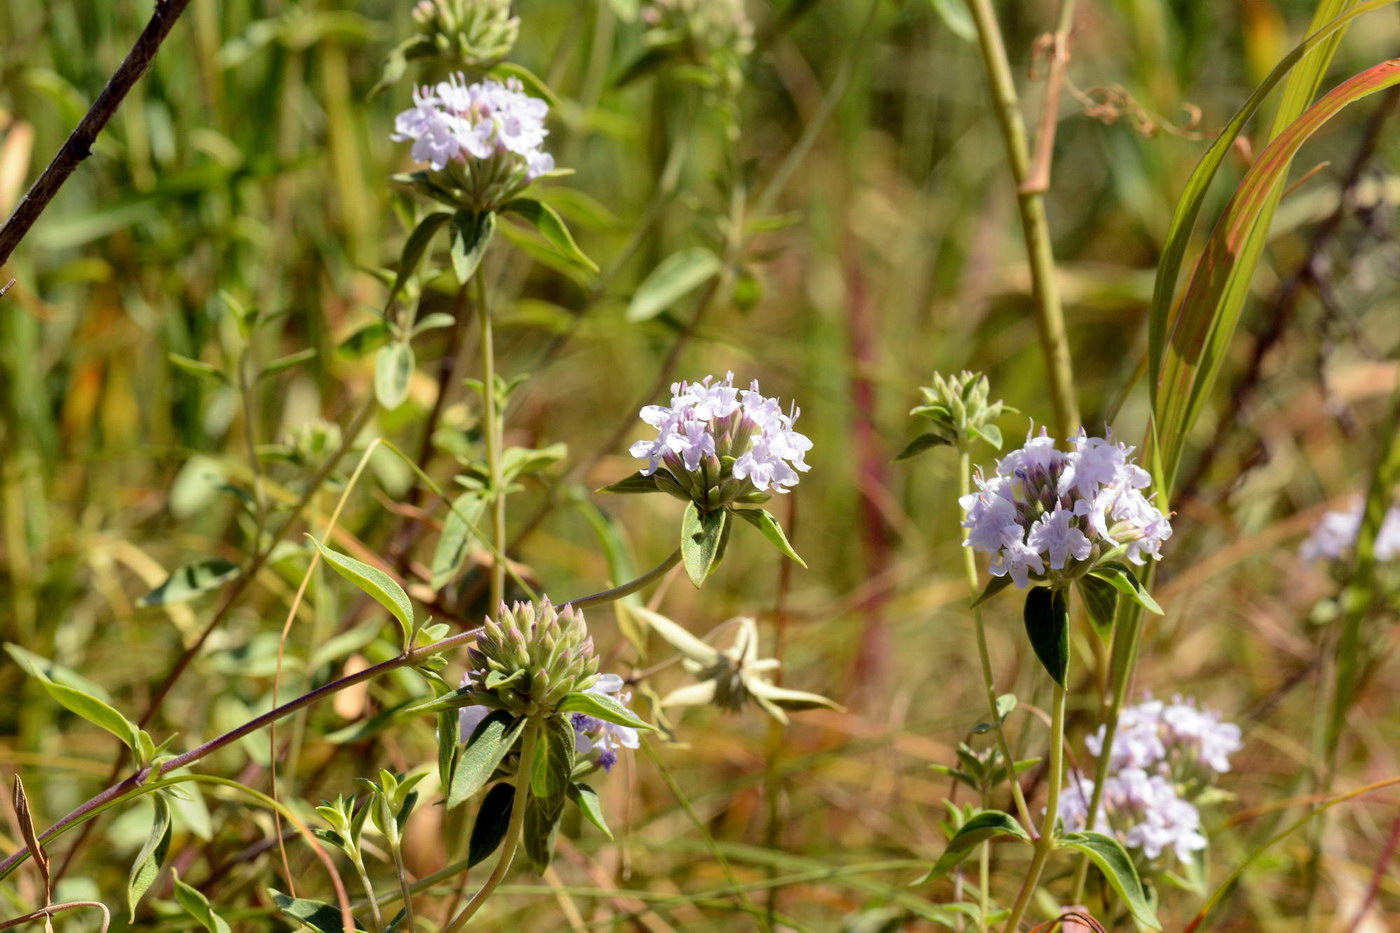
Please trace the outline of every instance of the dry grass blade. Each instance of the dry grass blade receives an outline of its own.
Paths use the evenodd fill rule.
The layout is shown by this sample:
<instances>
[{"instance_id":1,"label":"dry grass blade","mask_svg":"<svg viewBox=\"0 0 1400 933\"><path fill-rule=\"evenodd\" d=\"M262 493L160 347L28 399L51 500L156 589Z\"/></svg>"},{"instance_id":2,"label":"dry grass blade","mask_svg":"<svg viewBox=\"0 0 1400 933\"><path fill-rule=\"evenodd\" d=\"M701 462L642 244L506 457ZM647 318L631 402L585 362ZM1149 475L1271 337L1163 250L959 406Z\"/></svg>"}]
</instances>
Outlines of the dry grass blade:
<instances>
[{"instance_id":1,"label":"dry grass blade","mask_svg":"<svg viewBox=\"0 0 1400 933\"><path fill-rule=\"evenodd\" d=\"M49 858L39 840L34 824L26 792L21 777L17 774L14 779L13 798L13 805L22 838L33 855L34 862L42 877L46 907L52 902L52 891Z\"/></svg>"}]
</instances>

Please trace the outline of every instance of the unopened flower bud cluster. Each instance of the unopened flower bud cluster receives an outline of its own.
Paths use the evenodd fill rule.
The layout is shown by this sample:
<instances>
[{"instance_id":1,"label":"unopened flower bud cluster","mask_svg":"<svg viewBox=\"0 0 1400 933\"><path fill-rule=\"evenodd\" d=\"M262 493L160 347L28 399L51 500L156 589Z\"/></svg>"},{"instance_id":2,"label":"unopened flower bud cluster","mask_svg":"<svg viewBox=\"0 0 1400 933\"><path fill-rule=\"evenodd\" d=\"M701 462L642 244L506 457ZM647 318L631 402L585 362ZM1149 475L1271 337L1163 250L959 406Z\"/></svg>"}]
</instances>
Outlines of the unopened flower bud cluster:
<instances>
[{"instance_id":1,"label":"unopened flower bud cluster","mask_svg":"<svg viewBox=\"0 0 1400 933\"><path fill-rule=\"evenodd\" d=\"M421 0L412 11L423 48L412 50L412 58L435 57L460 67L486 69L506 58L518 38L520 19L511 15L511 0Z\"/></svg>"},{"instance_id":2,"label":"unopened flower bud cluster","mask_svg":"<svg viewBox=\"0 0 1400 933\"><path fill-rule=\"evenodd\" d=\"M537 604L516 602L512 607L501 606L496 619L486 619L482 633L468 653L469 683L484 705L507 711L517 716L550 716L570 693L586 691L597 681L598 660L582 613L567 605L558 611L546 598Z\"/></svg>"},{"instance_id":3,"label":"unopened flower bud cluster","mask_svg":"<svg viewBox=\"0 0 1400 933\"><path fill-rule=\"evenodd\" d=\"M1001 458L992 477L976 474L977 491L959 499L967 517L962 525L969 530L967 545L991 556L989 571L995 576L1010 575L1018 587L1026 587L1031 579L1055 583L1087 572L1101 556L1123 545L1127 559L1141 565L1147 557L1160 558L1160 545L1172 535L1170 522L1141 491L1151 484L1151 476L1131 459L1132 447L1081 432L1069 440L1071 449L1063 452L1043 430L1039 436L1028 437L1025 446Z\"/></svg>"}]
</instances>

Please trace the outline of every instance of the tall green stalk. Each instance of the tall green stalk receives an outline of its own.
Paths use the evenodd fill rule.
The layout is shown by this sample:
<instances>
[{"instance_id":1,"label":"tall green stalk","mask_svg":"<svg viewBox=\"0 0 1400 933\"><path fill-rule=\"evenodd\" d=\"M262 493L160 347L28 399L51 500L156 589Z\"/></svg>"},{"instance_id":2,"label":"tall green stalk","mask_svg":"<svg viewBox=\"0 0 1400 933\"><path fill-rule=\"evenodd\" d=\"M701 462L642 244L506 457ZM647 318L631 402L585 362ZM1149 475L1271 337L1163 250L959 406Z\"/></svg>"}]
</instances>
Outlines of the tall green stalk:
<instances>
[{"instance_id":1,"label":"tall green stalk","mask_svg":"<svg viewBox=\"0 0 1400 933\"><path fill-rule=\"evenodd\" d=\"M1039 837L1035 840L1033 857L1004 929L1005 933L1016 933L1040 879L1048 857L1055 847L1054 827L1057 819L1064 774L1064 727L1067 690L1056 683L1053 698L1049 771L1049 782L1045 815Z\"/></svg>"},{"instance_id":2,"label":"tall green stalk","mask_svg":"<svg viewBox=\"0 0 1400 933\"><path fill-rule=\"evenodd\" d=\"M503 602L506 571L506 498L501 479L500 462L502 438L499 403L497 398L493 333L491 316L488 308L485 276L479 267L475 274L476 303L480 329L480 346L482 377L483 431L491 496L492 536L495 552L490 575L490 606L493 610Z\"/></svg>"},{"instance_id":3,"label":"tall green stalk","mask_svg":"<svg viewBox=\"0 0 1400 933\"><path fill-rule=\"evenodd\" d=\"M521 751L514 784L515 792L510 816L502 851L490 876L457 917L443 928L443 933L455 933L465 927L499 885L509 870L520 841L529 790L531 771L541 726L533 720L525 726L522 741Z\"/></svg>"},{"instance_id":4,"label":"tall green stalk","mask_svg":"<svg viewBox=\"0 0 1400 933\"><path fill-rule=\"evenodd\" d=\"M1015 771L1014 762L1001 722L997 707L997 695L981 607L975 605L972 609L984 688L989 712L1000 751L1008 769L1009 780L1018 816L1029 832L1034 825ZM962 554L971 600L975 601L980 593L975 554L965 543L969 531L964 529ZM971 464L968 442L965 438L960 444L959 475L960 497L970 494Z\"/></svg>"},{"instance_id":5,"label":"tall green stalk","mask_svg":"<svg viewBox=\"0 0 1400 933\"><path fill-rule=\"evenodd\" d=\"M1080 421L1075 393L1071 357L1058 287L1043 188L1026 186L1032 167L1026 131L1011 68L1000 29L990 0L967 0L977 30L979 45L1008 159L1017 188L1017 201L1028 255L1037 324L1048 377L1057 434L1066 438L1078 428ZM1061 9L1062 17L1072 10L1072 4L1066 2Z\"/></svg>"}]
</instances>

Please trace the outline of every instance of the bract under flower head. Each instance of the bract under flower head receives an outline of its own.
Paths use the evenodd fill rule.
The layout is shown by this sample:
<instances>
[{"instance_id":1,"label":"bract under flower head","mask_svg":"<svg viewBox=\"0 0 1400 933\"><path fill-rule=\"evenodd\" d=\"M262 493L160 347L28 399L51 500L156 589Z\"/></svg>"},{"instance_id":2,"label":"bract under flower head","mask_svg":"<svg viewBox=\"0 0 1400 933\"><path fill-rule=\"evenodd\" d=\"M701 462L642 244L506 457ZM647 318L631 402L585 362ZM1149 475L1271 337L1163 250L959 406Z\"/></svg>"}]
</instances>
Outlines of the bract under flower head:
<instances>
[{"instance_id":1,"label":"bract under flower head","mask_svg":"<svg viewBox=\"0 0 1400 933\"><path fill-rule=\"evenodd\" d=\"M770 493L784 493L799 482L798 473L810 469L804 459L812 441L792 428L800 412L794 405L786 414L776 399L763 396L755 379L747 390L734 387L732 371L722 382L708 376L700 382L673 383L671 406L650 405L641 410L640 419L658 430L656 439L638 441L629 449L632 456L649 461L642 474L656 477L658 487L711 511L738 501L760 501Z\"/></svg>"},{"instance_id":2,"label":"bract under flower head","mask_svg":"<svg viewBox=\"0 0 1400 933\"><path fill-rule=\"evenodd\" d=\"M426 85L414 90L414 107L397 114L393 141L412 141L411 155L415 160L427 163L433 171L417 187L452 206L478 211L495 210L539 177L554 169L553 157L542 149L546 135L547 102L527 96L520 82L513 77L504 84L491 79L469 84L461 73L433 86Z\"/></svg>"},{"instance_id":3,"label":"bract under flower head","mask_svg":"<svg viewBox=\"0 0 1400 933\"><path fill-rule=\"evenodd\" d=\"M967 546L991 555L990 572L995 576L1009 575L1019 588L1027 586L1031 578L1056 582L1082 575L1107 553L1121 547L1128 560L1141 565L1147 557L1160 558L1160 545L1171 536L1170 522L1141 491L1150 485L1151 476L1131 460L1132 448L1107 438L1091 437L1083 431L1069 440L1071 450L1060 451L1042 429L1039 436L1028 436L1025 446L1001 458L992 477L975 476L979 490L958 500L966 513Z\"/></svg>"},{"instance_id":4,"label":"bract under flower head","mask_svg":"<svg viewBox=\"0 0 1400 933\"><path fill-rule=\"evenodd\" d=\"M596 763L606 771L610 771L617 761L619 749L636 749L640 747L639 733L635 728L608 722L582 713L574 713L571 718L576 740L576 750L579 756L596 752ZM585 692L610 696L624 706L630 703L631 692L623 689L625 683L621 677L615 674L600 674L593 686Z\"/></svg>"},{"instance_id":5,"label":"bract under flower head","mask_svg":"<svg viewBox=\"0 0 1400 933\"><path fill-rule=\"evenodd\" d=\"M475 698L480 704L521 716L546 716L552 714L568 694L587 690L595 683L598 661L582 613L567 605L559 611L545 598L538 603L515 603L512 607L501 606L496 619L486 618L480 637L468 653L468 678Z\"/></svg>"}]
</instances>

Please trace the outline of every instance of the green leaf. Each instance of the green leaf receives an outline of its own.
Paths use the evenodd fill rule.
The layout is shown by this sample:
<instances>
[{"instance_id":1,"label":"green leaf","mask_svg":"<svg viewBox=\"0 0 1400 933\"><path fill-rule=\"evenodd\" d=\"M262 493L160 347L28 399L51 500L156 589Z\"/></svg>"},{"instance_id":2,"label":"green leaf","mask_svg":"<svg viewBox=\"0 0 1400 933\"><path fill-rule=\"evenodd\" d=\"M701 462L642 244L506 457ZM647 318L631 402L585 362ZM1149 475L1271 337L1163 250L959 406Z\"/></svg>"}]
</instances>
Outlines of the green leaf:
<instances>
[{"instance_id":1,"label":"green leaf","mask_svg":"<svg viewBox=\"0 0 1400 933\"><path fill-rule=\"evenodd\" d=\"M1028 834L1012 816L1001 811L990 810L979 813L968 820L949 841L948 846L930 870L917 884L942 877L954 868L978 846L987 840L1001 836L1011 836L1027 842L1031 840Z\"/></svg>"},{"instance_id":2,"label":"green leaf","mask_svg":"<svg viewBox=\"0 0 1400 933\"><path fill-rule=\"evenodd\" d=\"M1017 705L1017 697L1013 694L1008 693L999 695L996 699L996 723L979 722L971 731L975 734L984 734L991 731L1004 722Z\"/></svg>"},{"instance_id":3,"label":"green leaf","mask_svg":"<svg viewBox=\"0 0 1400 933\"><path fill-rule=\"evenodd\" d=\"M1106 639L1110 636L1114 622L1118 597L1117 590L1105 580L1090 575L1082 578L1078 581L1079 592L1084 601L1089 618L1099 636Z\"/></svg>"},{"instance_id":4,"label":"green leaf","mask_svg":"<svg viewBox=\"0 0 1400 933\"><path fill-rule=\"evenodd\" d=\"M154 817L151 829L131 868L127 889L127 898L132 922L135 921L137 906L156 878L168 854L171 838L171 821L169 805L163 794L157 792L151 796L154 807Z\"/></svg>"},{"instance_id":5,"label":"green leaf","mask_svg":"<svg viewBox=\"0 0 1400 933\"><path fill-rule=\"evenodd\" d=\"M774 517L765 510L741 508L731 510L734 514L745 520L758 529L768 541L774 545L779 551L806 569L806 564L790 545L780 525Z\"/></svg>"},{"instance_id":6,"label":"green leaf","mask_svg":"<svg viewBox=\"0 0 1400 933\"><path fill-rule=\"evenodd\" d=\"M472 278L480 264L495 228L495 217L493 213L475 214L459 210L452 215L450 242L453 268L460 284L465 285Z\"/></svg>"},{"instance_id":7,"label":"green leaf","mask_svg":"<svg viewBox=\"0 0 1400 933\"><path fill-rule=\"evenodd\" d=\"M260 381L273 375L317 357L317 349L312 347L283 356L265 365L256 377Z\"/></svg>"},{"instance_id":8,"label":"green leaf","mask_svg":"<svg viewBox=\"0 0 1400 933\"><path fill-rule=\"evenodd\" d=\"M508 829L515 793L514 787L505 781L492 786L485 795L479 808L470 834L468 852L468 867L474 866L488 857L499 847Z\"/></svg>"},{"instance_id":9,"label":"green leaf","mask_svg":"<svg viewBox=\"0 0 1400 933\"><path fill-rule=\"evenodd\" d=\"M1066 684L1069 660L1068 625L1068 605L1065 589L1036 586L1028 592L1023 612L1026 631L1033 650L1054 681L1063 688Z\"/></svg>"},{"instance_id":10,"label":"green leaf","mask_svg":"<svg viewBox=\"0 0 1400 933\"><path fill-rule=\"evenodd\" d=\"M546 800L562 800L567 792L574 766L576 754L576 737L570 721L563 717L551 717L544 725L537 746L530 777L531 794L535 798Z\"/></svg>"},{"instance_id":11,"label":"green leaf","mask_svg":"<svg viewBox=\"0 0 1400 933\"><path fill-rule=\"evenodd\" d=\"M402 632L404 649L408 649L413 626L414 611L406 593L398 583L381 570L326 547L313 537L308 535L326 561L335 571L389 610L399 623Z\"/></svg>"},{"instance_id":12,"label":"green leaf","mask_svg":"<svg viewBox=\"0 0 1400 933\"><path fill-rule=\"evenodd\" d=\"M924 433L912 439L894 459L896 462L909 459L927 450L937 446L951 445L953 442L936 433Z\"/></svg>"},{"instance_id":13,"label":"green leaf","mask_svg":"<svg viewBox=\"0 0 1400 933\"><path fill-rule=\"evenodd\" d=\"M239 565L220 558L212 558L186 564L173 572L162 584L139 599L137 605L143 607L168 605L187 601L205 592L214 589L237 576L240 571Z\"/></svg>"},{"instance_id":14,"label":"green leaf","mask_svg":"<svg viewBox=\"0 0 1400 933\"><path fill-rule=\"evenodd\" d=\"M396 410L407 398L416 361L415 354L410 344L405 341L395 341L380 348L376 356L374 388L377 401L388 411Z\"/></svg>"},{"instance_id":15,"label":"green leaf","mask_svg":"<svg viewBox=\"0 0 1400 933\"><path fill-rule=\"evenodd\" d=\"M599 795L589 785L575 782L568 787L568 796L578 807L583 816L606 836L611 841L614 837L605 820L602 810Z\"/></svg>"},{"instance_id":16,"label":"green leaf","mask_svg":"<svg viewBox=\"0 0 1400 933\"><path fill-rule=\"evenodd\" d=\"M525 198L520 198L509 202L502 207L502 211L519 215L537 230L557 253L567 260L595 274L599 271L597 265L581 251L562 219L552 207L537 200Z\"/></svg>"},{"instance_id":17,"label":"green leaf","mask_svg":"<svg viewBox=\"0 0 1400 933\"><path fill-rule=\"evenodd\" d=\"M1110 562L1096 567L1090 572L1089 576L1105 581L1119 592L1127 596L1149 611L1161 616L1164 612L1143 586L1131 569L1125 564L1118 562Z\"/></svg>"},{"instance_id":18,"label":"green leaf","mask_svg":"<svg viewBox=\"0 0 1400 933\"><path fill-rule=\"evenodd\" d=\"M319 901L303 898L294 898L269 887L268 892L282 913L321 933L345 933L340 908ZM354 923L359 929L359 921Z\"/></svg>"},{"instance_id":19,"label":"green leaf","mask_svg":"<svg viewBox=\"0 0 1400 933\"><path fill-rule=\"evenodd\" d=\"M500 62L493 66L488 73L505 83L506 79L515 78L520 81L528 95L545 100L549 104L551 111L561 107L561 101L542 79L525 67L513 62Z\"/></svg>"},{"instance_id":20,"label":"green leaf","mask_svg":"<svg viewBox=\"0 0 1400 933\"><path fill-rule=\"evenodd\" d=\"M562 792L558 797L543 799L530 794L527 799L522 836L524 848L537 872L542 873L548 868L552 859L559 823L568 796Z\"/></svg>"},{"instance_id":21,"label":"green leaf","mask_svg":"<svg viewBox=\"0 0 1400 933\"><path fill-rule=\"evenodd\" d=\"M505 711L497 710L489 714L476 728L466 744L453 771L446 804L449 809L457 806L477 793L489 780L519 738L525 726L525 719L518 720Z\"/></svg>"},{"instance_id":22,"label":"green leaf","mask_svg":"<svg viewBox=\"0 0 1400 933\"><path fill-rule=\"evenodd\" d=\"M122 714L102 700L76 688L49 679L41 674L41 682L50 696L67 709L89 722L113 734L134 752L140 753L140 731L136 725L125 718Z\"/></svg>"},{"instance_id":23,"label":"green leaf","mask_svg":"<svg viewBox=\"0 0 1400 933\"><path fill-rule=\"evenodd\" d=\"M435 590L439 590L457 576L469 556L473 537L471 523L477 522L485 509L485 501L476 492L466 492L454 501L446 518L432 557L430 586Z\"/></svg>"},{"instance_id":24,"label":"green leaf","mask_svg":"<svg viewBox=\"0 0 1400 933\"><path fill-rule=\"evenodd\" d=\"M1136 921L1153 929L1162 929L1131 859L1117 838L1095 832L1069 833L1060 840L1060 846L1074 849L1086 855L1101 871L1110 885L1126 904Z\"/></svg>"},{"instance_id":25,"label":"green leaf","mask_svg":"<svg viewBox=\"0 0 1400 933\"><path fill-rule=\"evenodd\" d=\"M654 731L654 727L637 717L633 712L611 697L603 694L582 692L568 694L559 707L559 713L580 712L597 719L623 726Z\"/></svg>"},{"instance_id":26,"label":"green leaf","mask_svg":"<svg viewBox=\"0 0 1400 933\"><path fill-rule=\"evenodd\" d=\"M1008 574L997 577L992 577L982 592L970 605L974 608L982 604L1008 587L1014 582Z\"/></svg>"},{"instance_id":27,"label":"green leaf","mask_svg":"<svg viewBox=\"0 0 1400 933\"><path fill-rule=\"evenodd\" d=\"M389 306L402 291L408 280L416 271L432 240L446 223L453 218L453 213L446 211L435 211L426 215L410 233L401 252L399 267L385 304Z\"/></svg>"},{"instance_id":28,"label":"green leaf","mask_svg":"<svg viewBox=\"0 0 1400 933\"><path fill-rule=\"evenodd\" d=\"M182 908L206 929L210 933L231 933L229 925L214 912L207 897L198 890L181 880L177 870L173 875L175 898Z\"/></svg>"},{"instance_id":29,"label":"green leaf","mask_svg":"<svg viewBox=\"0 0 1400 933\"><path fill-rule=\"evenodd\" d=\"M667 309L682 297L719 273L723 263L712 251L703 247L693 247L676 252L664 259L650 272L638 287L627 310L626 319L633 323L649 320Z\"/></svg>"},{"instance_id":30,"label":"green leaf","mask_svg":"<svg viewBox=\"0 0 1400 933\"><path fill-rule=\"evenodd\" d=\"M338 345L338 352L344 356L353 359L361 359L387 342L392 337L392 329L386 321L378 320L358 329Z\"/></svg>"},{"instance_id":31,"label":"green leaf","mask_svg":"<svg viewBox=\"0 0 1400 933\"><path fill-rule=\"evenodd\" d=\"M714 566L729 514L724 510L701 512L694 502L689 502L683 517L681 533L681 547L684 564L689 578L696 587L700 587Z\"/></svg>"},{"instance_id":32,"label":"green leaf","mask_svg":"<svg viewBox=\"0 0 1400 933\"><path fill-rule=\"evenodd\" d=\"M968 42L976 41L976 29L965 3L960 0L929 0L930 4L943 23L959 38Z\"/></svg>"},{"instance_id":33,"label":"green leaf","mask_svg":"<svg viewBox=\"0 0 1400 933\"><path fill-rule=\"evenodd\" d=\"M450 327L456 322L456 318L451 314L444 312L434 312L424 316L413 325L411 333L414 337L433 330L442 329Z\"/></svg>"},{"instance_id":34,"label":"green leaf","mask_svg":"<svg viewBox=\"0 0 1400 933\"><path fill-rule=\"evenodd\" d=\"M167 355L168 360L179 369L188 374L220 384L229 384L229 378L224 372L212 365L196 359L172 352Z\"/></svg>"},{"instance_id":35,"label":"green leaf","mask_svg":"<svg viewBox=\"0 0 1400 933\"><path fill-rule=\"evenodd\" d=\"M5 643L5 652L28 674L40 680L47 680L70 687L110 704L111 700L110 694L101 686L83 677L72 670L55 662L12 643Z\"/></svg>"},{"instance_id":36,"label":"green leaf","mask_svg":"<svg viewBox=\"0 0 1400 933\"><path fill-rule=\"evenodd\" d=\"M622 480L596 490L600 493L627 494L638 494L655 492L659 491L654 475L648 475L638 472Z\"/></svg>"},{"instance_id":37,"label":"green leaf","mask_svg":"<svg viewBox=\"0 0 1400 933\"><path fill-rule=\"evenodd\" d=\"M968 432L971 436L980 438L999 451L1002 447L1003 441L1002 433L997 425L986 424L979 427L969 427Z\"/></svg>"}]
</instances>

